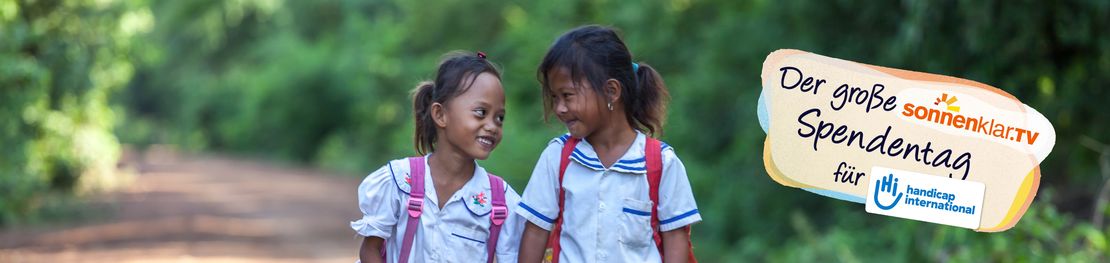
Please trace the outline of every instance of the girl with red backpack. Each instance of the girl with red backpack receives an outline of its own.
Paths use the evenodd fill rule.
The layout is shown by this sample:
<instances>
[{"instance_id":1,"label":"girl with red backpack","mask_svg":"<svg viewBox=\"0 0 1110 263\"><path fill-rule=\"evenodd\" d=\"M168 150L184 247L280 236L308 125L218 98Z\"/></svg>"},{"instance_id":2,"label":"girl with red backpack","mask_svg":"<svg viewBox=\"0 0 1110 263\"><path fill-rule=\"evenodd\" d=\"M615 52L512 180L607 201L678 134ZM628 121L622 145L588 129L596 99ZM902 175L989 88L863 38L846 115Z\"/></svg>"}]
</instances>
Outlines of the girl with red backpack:
<instances>
[{"instance_id":1,"label":"girl with red backpack","mask_svg":"<svg viewBox=\"0 0 1110 263\"><path fill-rule=\"evenodd\" d=\"M547 116L553 114L568 127L569 134L553 139L542 153L516 211L527 220L520 246L520 262L680 262L694 261L688 226L701 220L684 166L670 146L653 138L662 131L668 93L660 75L649 65L634 62L626 46L613 29L599 26L584 26L566 33L557 39L546 55L538 70Z\"/></svg>"}]
</instances>

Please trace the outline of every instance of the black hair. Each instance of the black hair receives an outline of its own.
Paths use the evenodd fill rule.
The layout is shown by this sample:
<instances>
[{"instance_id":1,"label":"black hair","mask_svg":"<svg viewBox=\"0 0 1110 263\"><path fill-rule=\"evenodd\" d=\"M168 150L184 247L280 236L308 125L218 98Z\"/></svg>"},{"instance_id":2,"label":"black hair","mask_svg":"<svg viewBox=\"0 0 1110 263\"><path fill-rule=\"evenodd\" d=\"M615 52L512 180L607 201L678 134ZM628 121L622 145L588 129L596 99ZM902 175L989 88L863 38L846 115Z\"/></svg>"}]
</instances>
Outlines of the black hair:
<instances>
[{"instance_id":1,"label":"black hair","mask_svg":"<svg viewBox=\"0 0 1110 263\"><path fill-rule=\"evenodd\" d=\"M481 73L490 73L500 79L500 71L493 63L486 59L484 53L476 52L453 51L445 54L439 65L433 81L421 81L412 92L415 123L415 133L414 142L417 153L423 155L435 151L435 142L437 138L437 131L435 123L431 115L431 106L435 103L445 104L449 100L465 92Z\"/></svg>"},{"instance_id":2,"label":"black hair","mask_svg":"<svg viewBox=\"0 0 1110 263\"><path fill-rule=\"evenodd\" d=\"M622 86L620 98L626 111L626 118L631 127L652 136L660 135L665 121L666 108L669 95L664 82L660 75L648 64L641 62L635 66L628 48L615 30L611 28L597 25L589 25L579 27L565 33L556 40L546 54L537 71L537 77L541 85L545 110L545 119L552 114L554 105L553 99L554 94L547 74L558 68L566 68L570 73L570 77L576 83L580 80L585 79L597 94L604 95L604 83L610 79L616 79Z\"/></svg>"}]
</instances>

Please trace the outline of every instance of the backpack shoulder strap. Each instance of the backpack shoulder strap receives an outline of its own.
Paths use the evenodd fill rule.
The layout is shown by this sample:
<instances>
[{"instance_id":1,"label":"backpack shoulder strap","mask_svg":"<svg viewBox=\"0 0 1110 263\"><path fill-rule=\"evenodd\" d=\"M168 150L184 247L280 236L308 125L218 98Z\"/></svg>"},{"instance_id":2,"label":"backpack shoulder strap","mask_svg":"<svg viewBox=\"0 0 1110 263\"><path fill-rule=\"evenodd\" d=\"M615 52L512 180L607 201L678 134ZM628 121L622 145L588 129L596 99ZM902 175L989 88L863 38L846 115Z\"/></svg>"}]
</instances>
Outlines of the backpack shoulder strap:
<instances>
[{"instance_id":1,"label":"backpack shoulder strap","mask_svg":"<svg viewBox=\"0 0 1110 263\"><path fill-rule=\"evenodd\" d=\"M407 263L411 250L416 231L420 226L420 217L422 213L422 208L424 200L425 157L412 157L408 158L410 167L411 187L406 207L408 216L402 245L399 257L399 262Z\"/></svg>"},{"instance_id":2,"label":"backpack shoulder strap","mask_svg":"<svg viewBox=\"0 0 1110 263\"><path fill-rule=\"evenodd\" d=\"M565 197L565 192L563 188L563 179L569 164L569 157L581 139L570 136L566 136L568 137L563 146L560 156L560 161L558 177L559 190L558 191L558 214L555 221L549 236L547 246L549 254L545 253L550 259L544 262L559 263L559 254L561 250L559 242L564 209Z\"/></svg>"},{"instance_id":3,"label":"backpack shoulder strap","mask_svg":"<svg viewBox=\"0 0 1110 263\"><path fill-rule=\"evenodd\" d=\"M647 168L647 173L649 185L649 193L652 203L651 223L653 231L653 237L662 258L663 254L663 244L661 236L660 224L660 220L658 216L659 191L663 168L662 159L662 143L656 139L648 137L646 142L645 151L645 156ZM689 249L688 262L697 262L693 252L692 243L688 239ZM688 236L691 228L687 227L686 229Z\"/></svg>"},{"instance_id":4,"label":"backpack shoulder strap","mask_svg":"<svg viewBox=\"0 0 1110 263\"><path fill-rule=\"evenodd\" d=\"M492 203L492 211L490 214L491 226L490 224L489 235L487 242L488 258L487 262L493 263L496 255L495 253L500 232L503 224L508 215L508 209L506 204L504 183L503 179L491 173L488 173L489 181L491 189Z\"/></svg>"},{"instance_id":5,"label":"backpack shoulder strap","mask_svg":"<svg viewBox=\"0 0 1110 263\"><path fill-rule=\"evenodd\" d=\"M646 140L645 151L645 157L647 172L647 176L649 187L649 194L652 205L651 216L652 236L662 257L662 241L660 231L660 221L658 215L659 193L659 189L662 173L662 165L661 142L649 136Z\"/></svg>"}]
</instances>

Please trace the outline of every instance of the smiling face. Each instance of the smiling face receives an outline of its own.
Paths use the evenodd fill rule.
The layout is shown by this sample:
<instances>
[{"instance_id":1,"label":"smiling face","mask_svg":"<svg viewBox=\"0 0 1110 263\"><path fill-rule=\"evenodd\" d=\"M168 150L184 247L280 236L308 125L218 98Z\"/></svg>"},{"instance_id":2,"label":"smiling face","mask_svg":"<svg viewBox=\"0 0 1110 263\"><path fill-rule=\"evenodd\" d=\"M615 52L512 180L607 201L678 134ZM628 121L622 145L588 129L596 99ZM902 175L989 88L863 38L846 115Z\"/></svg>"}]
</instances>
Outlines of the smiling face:
<instances>
[{"instance_id":1,"label":"smiling face","mask_svg":"<svg viewBox=\"0 0 1110 263\"><path fill-rule=\"evenodd\" d=\"M556 117L565 124L572 137L584 138L592 134L604 125L605 118L601 114L602 97L585 81L575 82L571 77L570 71L564 67L558 67L551 71L547 77L550 83L552 106Z\"/></svg>"},{"instance_id":2,"label":"smiling face","mask_svg":"<svg viewBox=\"0 0 1110 263\"><path fill-rule=\"evenodd\" d=\"M492 73L482 73L470 83L470 78L464 78L464 82L461 87L468 87L464 92L453 98L448 100L445 105L441 105L442 112L435 115L439 134L437 151L452 150L474 159L485 160L502 139L502 127L505 115L505 95L499 78Z\"/></svg>"}]
</instances>

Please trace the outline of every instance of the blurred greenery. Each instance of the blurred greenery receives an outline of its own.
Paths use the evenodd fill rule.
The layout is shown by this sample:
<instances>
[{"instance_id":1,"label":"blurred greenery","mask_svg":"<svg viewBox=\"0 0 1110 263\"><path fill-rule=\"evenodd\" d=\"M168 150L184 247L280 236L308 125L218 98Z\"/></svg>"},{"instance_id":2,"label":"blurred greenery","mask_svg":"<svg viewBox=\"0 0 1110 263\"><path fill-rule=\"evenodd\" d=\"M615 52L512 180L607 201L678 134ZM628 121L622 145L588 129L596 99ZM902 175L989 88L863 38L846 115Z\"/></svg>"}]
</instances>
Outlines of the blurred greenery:
<instances>
[{"instance_id":1,"label":"blurred greenery","mask_svg":"<svg viewBox=\"0 0 1110 263\"><path fill-rule=\"evenodd\" d=\"M115 168L121 149L112 129L122 109L113 109L110 99L130 81L134 69L130 56L130 42L138 31L134 24L137 16L143 16L133 3L94 3L86 1L23 1L1 0L0 5L0 146L0 225L35 220L41 208L47 208L72 194L119 185L124 177Z\"/></svg>"},{"instance_id":2,"label":"blurred greenery","mask_svg":"<svg viewBox=\"0 0 1110 263\"><path fill-rule=\"evenodd\" d=\"M1062 261L1107 261L1109 226L1092 221L1110 214L1110 206L1095 202L1110 181L1110 115L1099 113L1110 96L1110 40L1101 29L1110 28L1110 2L1097 0L1024 1L723 1L467 1L335 0L301 1L259 0L122 1L0 0L0 164L0 223L33 218L37 198L50 191L68 192L88 174L109 173L119 155L117 139L133 145L172 144L184 150L225 152L306 164L360 176L392 159L413 154L409 91L420 80L431 78L440 55L451 50L482 50L503 67L509 109L504 142L483 165L504 176L520 191L547 140L563 132L558 123L544 124L535 69L547 48L558 34L582 24L597 23L619 27L636 60L651 64L663 74L673 96L664 140L675 146L686 165L705 221L693 228L696 252L703 262L764 261ZM1040 192L1022 221L1004 233L988 233L867 214L861 205L818 196L776 184L765 175L762 162L763 133L756 121L755 104L760 90L759 72L766 54L785 47L866 63L966 78L999 87L1039 110L1054 124L1058 137L1053 153L1043 162Z\"/></svg>"}]
</instances>

